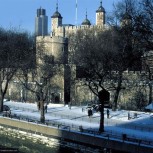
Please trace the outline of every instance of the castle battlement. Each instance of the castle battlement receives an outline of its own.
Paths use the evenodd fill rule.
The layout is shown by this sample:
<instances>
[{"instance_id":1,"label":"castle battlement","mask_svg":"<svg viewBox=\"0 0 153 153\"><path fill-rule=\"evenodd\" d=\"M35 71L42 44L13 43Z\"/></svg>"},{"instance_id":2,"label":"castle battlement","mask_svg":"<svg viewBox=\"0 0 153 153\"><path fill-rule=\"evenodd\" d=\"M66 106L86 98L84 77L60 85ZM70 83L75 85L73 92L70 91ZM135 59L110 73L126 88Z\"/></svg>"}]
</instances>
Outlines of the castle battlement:
<instances>
[{"instance_id":1,"label":"castle battlement","mask_svg":"<svg viewBox=\"0 0 153 153\"><path fill-rule=\"evenodd\" d=\"M132 76L133 75L144 76L144 75L148 76L150 74L148 72L144 71L129 71L127 70L123 72L123 75ZM114 75L118 74L120 72L116 71L111 71L111 74Z\"/></svg>"},{"instance_id":2,"label":"castle battlement","mask_svg":"<svg viewBox=\"0 0 153 153\"><path fill-rule=\"evenodd\" d=\"M62 15L58 12L58 4L57 2L56 12L53 14L51 24L51 28L52 30L51 35L56 36L58 36L67 37L69 33L73 33L74 31L74 33L78 30L91 29L96 28L101 29L105 29L105 10L102 5L102 2L100 2L100 5L96 11L96 21L95 25L91 25L91 23L88 19L87 17L87 13L86 11L86 15L84 20L81 25L76 25L78 26L71 24L62 24L62 19L63 19Z\"/></svg>"},{"instance_id":3,"label":"castle battlement","mask_svg":"<svg viewBox=\"0 0 153 153\"><path fill-rule=\"evenodd\" d=\"M87 29L99 28L100 29L105 28L105 25L80 25L76 26L72 25L73 26L61 26L57 28L65 28L65 30L79 30L84 29L82 30Z\"/></svg>"},{"instance_id":4,"label":"castle battlement","mask_svg":"<svg viewBox=\"0 0 153 153\"><path fill-rule=\"evenodd\" d=\"M68 34L71 33L76 33L76 31L80 30L84 30L97 29L104 30L109 28L105 25L77 25L79 26L71 25L67 25L69 26L61 25L63 26L59 26L55 28L54 29L54 34L52 35L56 36L67 37Z\"/></svg>"},{"instance_id":5,"label":"castle battlement","mask_svg":"<svg viewBox=\"0 0 153 153\"><path fill-rule=\"evenodd\" d=\"M68 39L60 36L37 36L36 38L37 42L42 42L49 43L47 42L53 43L57 43L55 42L59 43L63 43L61 44L66 43L68 43Z\"/></svg>"}]
</instances>

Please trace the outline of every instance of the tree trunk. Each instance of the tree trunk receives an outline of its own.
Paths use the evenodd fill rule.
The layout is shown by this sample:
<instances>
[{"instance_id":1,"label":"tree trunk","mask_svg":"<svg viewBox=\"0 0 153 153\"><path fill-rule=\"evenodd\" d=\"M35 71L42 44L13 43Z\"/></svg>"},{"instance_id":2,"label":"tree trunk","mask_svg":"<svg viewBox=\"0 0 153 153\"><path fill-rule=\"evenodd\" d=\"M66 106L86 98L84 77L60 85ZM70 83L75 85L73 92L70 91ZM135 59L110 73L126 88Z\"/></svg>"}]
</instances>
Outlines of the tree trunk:
<instances>
[{"instance_id":1,"label":"tree trunk","mask_svg":"<svg viewBox=\"0 0 153 153\"><path fill-rule=\"evenodd\" d=\"M117 107L119 94L121 90L122 82L122 72L119 72L119 75L117 87L114 98L114 104L112 110L115 111L116 111Z\"/></svg>"},{"instance_id":2,"label":"tree trunk","mask_svg":"<svg viewBox=\"0 0 153 153\"><path fill-rule=\"evenodd\" d=\"M2 84L1 71L0 72L0 112L4 111L3 110L3 97L2 94L3 96L2 88Z\"/></svg>"},{"instance_id":3,"label":"tree trunk","mask_svg":"<svg viewBox=\"0 0 153 153\"><path fill-rule=\"evenodd\" d=\"M3 105L4 101L3 103L5 95L7 91L9 82L13 76L14 72L15 74L14 70L11 74L11 72L8 74L4 74L7 75L2 77L3 74L1 70L0 71L0 112L4 111L3 110ZM4 83L3 80L5 80L5 84L3 84ZM2 87L2 83L3 85Z\"/></svg>"},{"instance_id":4,"label":"tree trunk","mask_svg":"<svg viewBox=\"0 0 153 153\"><path fill-rule=\"evenodd\" d=\"M45 119L44 106L44 101L42 101L44 100L40 101L40 110L41 114L40 117L40 121L41 123L45 123Z\"/></svg>"},{"instance_id":5,"label":"tree trunk","mask_svg":"<svg viewBox=\"0 0 153 153\"><path fill-rule=\"evenodd\" d=\"M114 104L112 109L114 110L112 111L116 111L117 107L118 97L119 97L120 89L117 89L115 93L114 100Z\"/></svg>"},{"instance_id":6,"label":"tree trunk","mask_svg":"<svg viewBox=\"0 0 153 153\"><path fill-rule=\"evenodd\" d=\"M3 112L3 100L1 95L0 98L1 96L0 101L0 112Z\"/></svg>"},{"instance_id":7,"label":"tree trunk","mask_svg":"<svg viewBox=\"0 0 153 153\"><path fill-rule=\"evenodd\" d=\"M0 112L3 112L4 99L5 93L4 94L1 90L0 97Z\"/></svg>"},{"instance_id":8,"label":"tree trunk","mask_svg":"<svg viewBox=\"0 0 153 153\"><path fill-rule=\"evenodd\" d=\"M100 107L100 122L99 131L100 133L104 132L104 103L102 103Z\"/></svg>"},{"instance_id":9,"label":"tree trunk","mask_svg":"<svg viewBox=\"0 0 153 153\"><path fill-rule=\"evenodd\" d=\"M24 98L24 102L28 101L27 100L27 90L26 90L28 87L28 74L27 76L28 72L26 72L25 77L26 78L25 81L25 85L24 89L25 87L24 92L24 96L23 94Z\"/></svg>"},{"instance_id":10,"label":"tree trunk","mask_svg":"<svg viewBox=\"0 0 153 153\"><path fill-rule=\"evenodd\" d=\"M153 103L152 102L152 85L153 84L149 83L149 104Z\"/></svg>"}]
</instances>

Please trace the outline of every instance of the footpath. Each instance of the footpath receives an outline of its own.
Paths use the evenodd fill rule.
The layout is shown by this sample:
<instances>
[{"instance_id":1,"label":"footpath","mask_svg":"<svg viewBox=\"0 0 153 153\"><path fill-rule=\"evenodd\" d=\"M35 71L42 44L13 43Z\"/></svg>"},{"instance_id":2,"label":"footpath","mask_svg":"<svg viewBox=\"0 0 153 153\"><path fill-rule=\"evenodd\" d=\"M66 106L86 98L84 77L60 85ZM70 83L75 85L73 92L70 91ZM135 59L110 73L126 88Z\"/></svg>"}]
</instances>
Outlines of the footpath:
<instances>
[{"instance_id":1,"label":"footpath","mask_svg":"<svg viewBox=\"0 0 153 153\"><path fill-rule=\"evenodd\" d=\"M67 136L69 135L68 139L69 138L78 138L74 140L78 140L85 143L93 144L93 141L88 142L86 137L93 137L94 135L94 139L100 138L100 140L95 140L96 144L93 145L98 145L102 146L102 143L99 144L98 142L104 141L103 143L104 145L107 139L107 145L114 147L114 143L117 146L122 144L123 148L129 147L129 143L131 148L136 151L137 146L140 152L141 148L148 148L149 152L146 149L145 153L153 153L149 150L153 151L153 124L152 113L138 112L134 112L130 111L131 118L132 119L128 120L128 114L129 112L122 110L114 112L110 111L110 115L108 120L106 113L105 114L105 130L106 132L102 135L98 133L100 114L95 112L92 117L89 118L86 109L82 110L83 106L81 107L72 106L71 109L69 107L61 105L49 104L45 115L46 121L46 126L51 126L55 127L59 130L62 130L62 135L64 137L63 130L72 134L73 131L73 136L71 135L67 133L64 138L67 139L66 135ZM40 113L37 109L36 104L23 103L15 102L5 102L5 104L11 108L11 112L15 119L19 119L18 122L22 120L33 122L33 124L39 124ZM138 115L135 117L135 113ZM87 135L84 138L83 135ZM93 140L93 138L88 139L89 139ZM142 149L142 153L144 152ZM61 137L61 132L60 135ZM77 132L77 137L76 135Z\"/></svg>"}]
</instances>

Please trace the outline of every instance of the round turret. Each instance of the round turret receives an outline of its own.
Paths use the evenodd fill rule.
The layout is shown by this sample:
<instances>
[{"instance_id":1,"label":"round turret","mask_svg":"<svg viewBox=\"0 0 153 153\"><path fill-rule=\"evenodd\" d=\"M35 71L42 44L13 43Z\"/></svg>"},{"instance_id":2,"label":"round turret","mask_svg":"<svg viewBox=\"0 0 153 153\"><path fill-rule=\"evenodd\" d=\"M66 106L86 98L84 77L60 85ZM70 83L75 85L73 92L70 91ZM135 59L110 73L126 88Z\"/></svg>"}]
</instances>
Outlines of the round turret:
<instances>
[{"instance_id":1,"label":"round turret","mask_svg":"<svg viewBox=\"0 0 153 153\"><path fill-rule=\"evenodd\" d=\"M86 17L84 21L83 20L82 25L91 25L90 21L87 19L87 10L86 13Z\"/></svg>"},{"instance_id":2,"label":"round turret","mask_svg":"<svg viewBox=\"0 0 153 153\"><path fill-rule=\"evenodd\" d=\"M85 19L82 23L82 25L91 25L90 21L87 19Z\"/></svg>"},{"instance_id":3,"label":"round turret","mask_svg":"<svg viewBox=\"0 0 153 153\"><path fill-rule=\"evenodd\" d=\"M96 25L101 26L103 26L105 23L105 10L102 5L102 0L101 0L100 5L97 11L96 12Z\"/></svg>"},{"instance_id":4,"label":"round turret","mask_svg":"<svg viewBox=\"0 0 153 153\"><path fill-rule=\"evenodd\" d=\"M57 5L56 8L56 12L50 17L53 18L62 18L61 14L58 12L58 3L55 5Z\"/></svg>"},{"instance_id":5,"label":"round turret","mask_svg":"<svg viewBox=\"0 0 153 153\"><path fill-rule=\"evenodd\" d=\"M50 17L53 18L62 18L61 14L57 11Z\"/></svg>"},{"instance_id":6,"label":"round turret","mask_svg":"<svg viewBox=\"0 0 153 153\"><path fill-rule=\"evenodd\" d=\"M121 26L130 26L132 22L132 16L126 11L123 15L121 19Z\"/></svg>"},{"instance_id":7,"label":"round turret","mask_svg":"<svg viewBox=\"0 0 153 153\"><path fill-rule=\"evenodd\" d=\"M57 32L57 28L60 26L62 26L62 18L63 18L59 12L58 9L58 2L56 5L56 9L55 13L51 16L52 20L51 21L51 26L52 34L53 36L58 35Z\"/></svg>"},{"instance_id":8,"label":"round turret","mask_svg":"<svg viewBox=\"0 0 153 153\"><path fill-rule=\"evenodd\" d=\"M96 13L103 12L105 13L105 10L102 5L102 1L99 3L101 3L97 11L96 12Z\"/></svg>"},{"instance_id":9,"label":"round turret","mask_svg":"<svg viewBox=\"0 0 153 153\"><path fill-rule=\"evenodd\" d=\"M62 18L61 14L59 12L55 12L52 16L52 18Z\"/></svg>"}]
</instances>

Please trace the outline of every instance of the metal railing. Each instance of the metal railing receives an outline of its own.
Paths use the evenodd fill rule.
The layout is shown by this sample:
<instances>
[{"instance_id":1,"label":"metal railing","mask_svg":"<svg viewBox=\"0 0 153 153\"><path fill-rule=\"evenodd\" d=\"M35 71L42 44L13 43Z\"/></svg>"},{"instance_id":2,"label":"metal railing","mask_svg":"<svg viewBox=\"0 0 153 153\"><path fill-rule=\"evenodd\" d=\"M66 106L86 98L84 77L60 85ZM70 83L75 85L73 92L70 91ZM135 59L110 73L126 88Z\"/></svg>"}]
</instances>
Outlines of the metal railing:
<instances>
[{"instance_id":1,"label":"metal railing","mask_svg":"<svg viewBox=\"0 0 153 153\"><path fill-rule=\"evenodd\" d=\"M127 124L126 122L120 121L122 122L118 121L117 121L109 119L105 119L105 125L110 126L108 125L119 127L130 129L142 131L142 132L144 131L149 132L153 132L153 127L148 127L145 125L138 125L134 123ZM61 114L63 115L57 114L53 112L52 115L54 117L56 117L62 119L68 119L73 120L84 121L88 121L90 123L98 123L99 125L100 116L95 117L93 118L94 117L89 118L88 115L85 115L80 117L80 116L73 117L70 115ZM35 110L38 108L33 109L35 108L25 108L17 106L11 106L12 108L23 111L34 112L38 112L38 110ZM22 118L25 118L23 115L18 115ZM29 118L28 115L26 118ZM37 118L36 120L38 120Z\"/></svg>"},{"instance_id":2,"label":"metal railing","mask_svg":"<svg viewBox=\"0 0 153 153\"><path fill-rule=\"evenodd\" d=\"M108 140L113 139L111 138L118 140L122 140L124 142L130 142L135 143L139 145L146 145L152 147L153 147L153 141L151 140L137 138L133 136L129 136L128 134L122 134L116 133L113 131L105 132L101 133L96 129L89 128L85 128L81 125L78 126L74 124L62 123L58 121L52 120L46 120L45 123L41 123L38 119L39 118L33 118L33 119L23 116L22 115L18 116L16 114L9 116L5 116L14 119L27 121L28 122L36 123L36 124L40 125L44 124L43 125L56 127L61 130L66 130L70 132L74 132L76 131L81 133L82 134L89 134L95 137L98 136L100 136L107 139ZM37 131L36 132L37 134Z\"/></svg>"}]
</instances>

